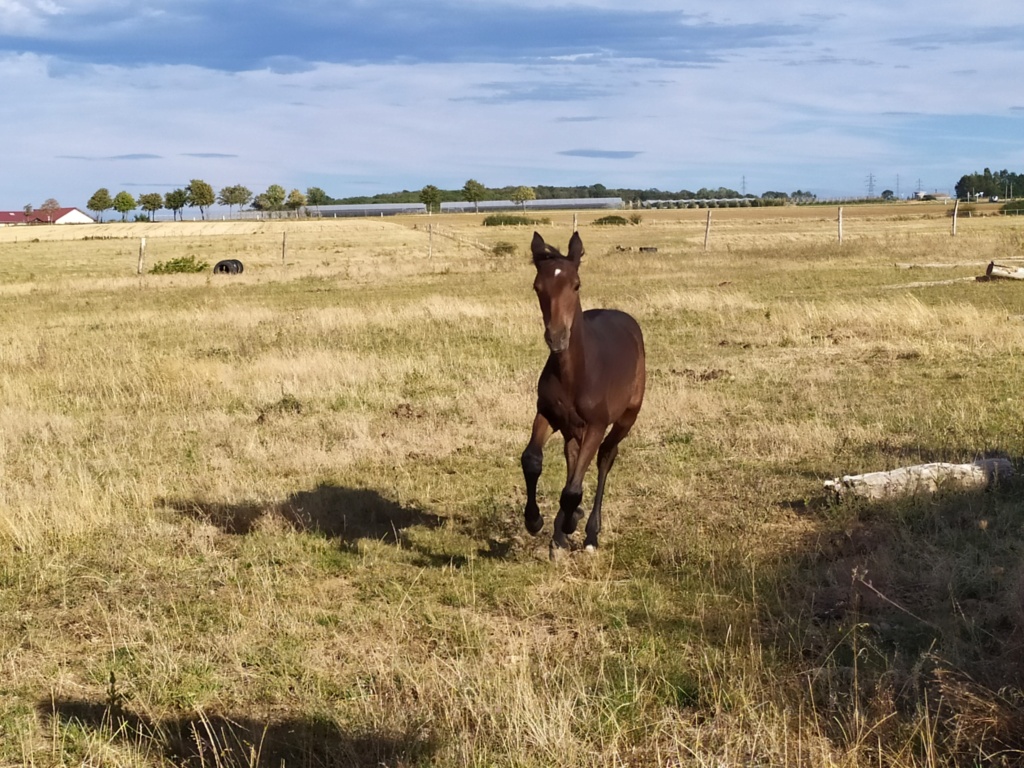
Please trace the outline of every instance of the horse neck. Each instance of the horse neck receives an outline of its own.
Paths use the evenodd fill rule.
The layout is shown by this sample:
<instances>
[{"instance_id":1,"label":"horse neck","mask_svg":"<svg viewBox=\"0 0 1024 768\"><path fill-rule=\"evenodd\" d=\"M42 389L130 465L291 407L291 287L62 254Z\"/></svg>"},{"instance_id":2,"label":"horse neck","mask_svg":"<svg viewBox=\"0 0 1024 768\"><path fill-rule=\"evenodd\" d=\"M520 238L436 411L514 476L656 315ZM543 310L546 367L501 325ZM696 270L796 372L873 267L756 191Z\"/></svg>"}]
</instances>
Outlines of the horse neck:
<instances>
[{"instance_id":1,"label":"horse neck","mask_svg":"<svg viewBox=\"0 0 1024 768\"><path fill-rule=\"evenodd\" d=\"M564 386L574 393L584 378L589 342L588 330L584 321L583 311L578 298L568 347L562 352L557 355L561 378Z\"/></svg>"}]
</instances>

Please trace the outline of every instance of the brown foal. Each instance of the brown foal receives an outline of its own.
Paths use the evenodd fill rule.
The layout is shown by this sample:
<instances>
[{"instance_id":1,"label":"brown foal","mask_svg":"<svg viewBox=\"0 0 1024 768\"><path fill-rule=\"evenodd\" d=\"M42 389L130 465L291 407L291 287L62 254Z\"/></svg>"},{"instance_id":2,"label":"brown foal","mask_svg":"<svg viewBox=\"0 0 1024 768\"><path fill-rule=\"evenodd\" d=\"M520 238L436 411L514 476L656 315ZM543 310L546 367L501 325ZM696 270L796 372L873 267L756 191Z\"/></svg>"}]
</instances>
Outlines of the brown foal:
<instances>
[{"instance_id":1,"label":"brown foal","mask_svg":"<svg viewBox=\"0 0 1024 768\"><path fill-rule=\"evenodd\" d=\"M642 405L645 389L645 352L641 328L630 315L614 309L581 310L579 268L584 249L578 232L571 237L566 257L547 244L537 232L530 245L537 274L533 286L539 300L545 327L544 337L550 353L538 383L538 404L531 437L521 459L527 493L524 522L529 533L538 534L544 525L536 499L537 482L542 470L544 445L554 431L562 433L568 478L561 494L550 551L553 558L570 545L568 539L582 517L583 478L596 454L598 475L593 508L586 524L585 549L595 551L601 529L601 507L607 476L615 460L620 442L629 433Z\"/></svg>"}]
</instances>

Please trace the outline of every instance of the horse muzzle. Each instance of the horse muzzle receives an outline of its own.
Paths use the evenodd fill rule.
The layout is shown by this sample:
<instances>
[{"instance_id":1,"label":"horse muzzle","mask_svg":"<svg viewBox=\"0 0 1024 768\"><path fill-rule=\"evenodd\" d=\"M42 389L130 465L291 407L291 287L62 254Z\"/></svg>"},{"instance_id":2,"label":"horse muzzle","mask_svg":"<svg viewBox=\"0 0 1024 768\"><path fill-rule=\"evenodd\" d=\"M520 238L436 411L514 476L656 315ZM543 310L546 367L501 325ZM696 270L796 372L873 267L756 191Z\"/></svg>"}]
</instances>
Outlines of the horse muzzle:
<instances>
[{"instance_id":1,"label":"horse muzzle","mask_svg":"<svg viewBox=\"0 0 1024 768\"><path fill-rule=\"evenodd\" d=\"M546 331L544 337L547 345L552 353L560 353L565 351L569 345L570 333L569 329L561 329L563 330L553 333L550 331Z\"/></svg>"}]
</instances>

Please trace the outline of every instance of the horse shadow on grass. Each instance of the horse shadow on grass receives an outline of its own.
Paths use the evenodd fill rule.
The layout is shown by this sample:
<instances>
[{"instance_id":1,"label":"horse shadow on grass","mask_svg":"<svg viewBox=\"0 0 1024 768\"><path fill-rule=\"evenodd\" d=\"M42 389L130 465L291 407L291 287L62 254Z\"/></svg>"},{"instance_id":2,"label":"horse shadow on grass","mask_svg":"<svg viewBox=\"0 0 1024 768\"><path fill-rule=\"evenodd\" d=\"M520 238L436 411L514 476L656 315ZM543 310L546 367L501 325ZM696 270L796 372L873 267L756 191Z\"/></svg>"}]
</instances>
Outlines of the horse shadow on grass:
<instances>
[{"instance_id":1,"label":"horse shadow on grass","mask_svg":"<svg viewBox=\"0 0 1024 768\"><path fill-rule=\"evenodd\" d=\"M264 766L299 765L326 768L346 766L380 766L397 768L428 762L436 747L423 733L347 733L332 720L317 718L292 718L274 722L246 716L200 714L157 720L130 711L115 697L112 701L102 702L79 699L48 699L38 703L36 708L41 718L50 722L55 731L81 727L102 734L113 742L149 749L156 747L168 763L189 768L204 766Z\"/></svg>"},{"instance_id":2,"label":"horse shadow on grass","mask_svg":"<svg viewBox=\"0 0 1024 768\"><path fill-rule=\"evenodd\" d=\"M352 488L323 483L308 491L297 491L279 503L250 501L228 503L196 499L162 499L161 504L187 517L211 524L230 535L249 535L269 522L282 522L296 531L318 534L337 541L345 549L357 549L360 541L374 541L416 550L422 565L460 566L468 562L470 551L476 556L499 559L507 556L511 544L496 538L489 538L485 544L471 547L465 544L456 552L446 552L443 544L437 545L432 539L444 539L443 532L458 534L459 522L416 507L405 506L369 488Z\"/></svg>"}]
</instances>

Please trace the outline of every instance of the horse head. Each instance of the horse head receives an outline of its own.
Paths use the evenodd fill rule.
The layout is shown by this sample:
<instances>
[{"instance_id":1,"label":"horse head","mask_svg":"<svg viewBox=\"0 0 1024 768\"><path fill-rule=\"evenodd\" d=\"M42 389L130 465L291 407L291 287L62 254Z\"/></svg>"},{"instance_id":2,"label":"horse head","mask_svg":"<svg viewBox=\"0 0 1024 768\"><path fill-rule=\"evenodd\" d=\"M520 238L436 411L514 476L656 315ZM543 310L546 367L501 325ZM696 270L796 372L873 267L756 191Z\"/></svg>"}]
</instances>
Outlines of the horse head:
<instances>
[{"instance_id":1,"label":"horse head","mask_svg":"<svg viewBox=\"0 0 1024 768\"><path fill-rule=\"evenodd\" d=\"M550 350L556 354L568 349L573 324L582 311L579 298L580 280L578 270L584 251L580 235L575 231L570 240L568 256L564 256L556 249L546 244L541 236L535 232L531 245L533 261L538 273L534 282L534 290L538 297L545 326L545 340Z\"/></svg>"}]
</instances>

